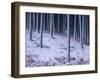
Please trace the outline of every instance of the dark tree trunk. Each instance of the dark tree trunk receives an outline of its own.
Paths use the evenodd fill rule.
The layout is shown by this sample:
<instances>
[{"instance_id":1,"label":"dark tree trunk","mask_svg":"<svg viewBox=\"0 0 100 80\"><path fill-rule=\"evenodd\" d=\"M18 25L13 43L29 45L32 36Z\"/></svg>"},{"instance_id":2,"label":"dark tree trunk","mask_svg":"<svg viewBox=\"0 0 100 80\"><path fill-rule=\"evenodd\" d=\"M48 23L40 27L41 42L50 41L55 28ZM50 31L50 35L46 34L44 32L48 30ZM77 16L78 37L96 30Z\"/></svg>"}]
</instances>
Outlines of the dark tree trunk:
<instances>
[{"instance_id":1,"label":"dark tree trunk","mask_svg":"<svg viewBox=\"0 0 100 80\"><path fill-rule=\"evenodd\" d=\"M82 31L81 29L82 37L82 47L83 49L83 45L84 35L84 25L85 27L84 22L84 16L82 16Z\"/></svg>"},{"instance_id":2,"label":"dark tree trunk","mask_svg":"<svg viewBox=\"0 0 100 80\"><path fill-rule=\"evenodd\" d=\"M33 14L31 12L29 15L29 21L30 33L30 39L32 42L32 35L33 27L31 23L32 23L32 19L31 21L32 17L31 15Z\"/></svg>"},{"instance_id":3,"label":"dark tree trunk","mask_svg":"<svg viewBox=\"0 0 100 80\"><path fill-rule=\"evenodd\" d=\"M53 37L54 31L54 18L53 14L50 14L50 32L51 38L55 38Z\"/></svg>"},{"instance_id":4,"label":"dark tree trunk","mask_svg":"<svg viewBox=\"0 0 100 80\"><path fill-rule=\"evenodd\" d=\"M67 44L68 51L67 49L68 57L68 62L70 62L70 31L69 20L69 18L70 20L69 15L67 15L67 30L68 42L67 41L68 45Z\"/></svg>"},{"instance_id":5,"label":"dark tree trunk","mask_svg":"<svg viewBox=\"0 0 100 80\"><path fill-rule=\"evenodd\" d=\"M36 21L35 14L34 12L33 14L33 32L36 32L36 26L35 21L36 23L35 19Z\"/></svg>"},{"instance_id":6,"label":"dark tree trunk","mask_svg":"<svg viewBox=\"0 0 100 80\"><path fill-rule=\"evenodd\" d=\"M58 35L60 31L59 28L60 30L60 15L58 13L57 17L58 17L57 21L58 19L57 23L58 21Z\"/></svg>"},{"instance_id":7,"label":"dark tree trunk","mask_svg":"<svg viewBox=\"0 0 100 80\"><path fill-rule=\"evenodd\" d=\"M38 34L39 32L38 27L39 29L38 17L38 12L36 15L36 30Z\"/></svg>"},{"instance_id":8,"label":"dark tree trunk","mask_svg":"<svg viewBox=\"0 0 100 80\"><path fill-rule=\"evenodd\" d=\"M74 17L74 40L76 40L76 14Z\"/></svg>"},{"instance_id":9,"label":"dark tree trunk","mask_svg":"<svg viewBox=\"0 0 100 80\"><path fill-rule=\"evenodd\" d=\"M41 12L41 16L40 25L40 47L43 48L43 14Z\"/></svg>"},{"instance_id":10,"label":"dark tree trunk","mask_svg":"<svg viewBox=\"0 0 100 80\"><path fill-rule=\"evenodd\" d=\"M83 48L82 37L82 22L81 24L82 20L81 22L81 16L79 14L79 20L80 32L80 44L81 48Z\"/></svg>"}]
</instances>

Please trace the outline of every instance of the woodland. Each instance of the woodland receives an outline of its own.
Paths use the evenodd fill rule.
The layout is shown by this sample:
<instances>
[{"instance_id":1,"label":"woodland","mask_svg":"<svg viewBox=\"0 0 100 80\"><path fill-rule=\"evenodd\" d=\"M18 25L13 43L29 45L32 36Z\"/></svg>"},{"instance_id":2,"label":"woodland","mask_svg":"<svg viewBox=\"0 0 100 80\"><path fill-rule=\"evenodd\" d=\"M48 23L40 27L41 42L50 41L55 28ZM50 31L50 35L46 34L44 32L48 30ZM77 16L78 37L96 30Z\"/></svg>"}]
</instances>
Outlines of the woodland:
<instances>
[{"instance_id":1,"label":"woodland","mask_svg":"<svg viewBox=\"0 0 100 80\"><path fill-rule=\"evenodd\" d=\"M89 54L90 36L90 24L89 20L90 16L89 15L73 14L67 14L49 13L42 13L26 12L25 16L26 18L25 22L26 24L25 45L26 45L25 48L25 58L26 62L25 66L28 67L32 67L49 66L58 66L75 65L84 65L89 64L89 58L90 60Z\"/></svg>"}]
</instances>

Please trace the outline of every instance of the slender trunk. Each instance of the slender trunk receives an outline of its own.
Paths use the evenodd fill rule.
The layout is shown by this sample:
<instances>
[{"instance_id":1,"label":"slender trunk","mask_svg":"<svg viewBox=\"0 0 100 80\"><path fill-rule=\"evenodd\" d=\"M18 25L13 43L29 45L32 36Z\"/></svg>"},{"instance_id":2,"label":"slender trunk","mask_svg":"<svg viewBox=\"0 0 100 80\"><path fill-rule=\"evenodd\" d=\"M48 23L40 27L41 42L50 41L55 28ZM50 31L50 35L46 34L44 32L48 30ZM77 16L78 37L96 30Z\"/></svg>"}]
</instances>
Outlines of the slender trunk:
<instances>
[{"instance_id":1,"label":"slender trunk","mask_svg":"<svg viewBox=\"0 0 100 80\"><path fill-rule=\"evenodd\" d=\"M29 32L29 13L26 13L26 31Z\"/></svg>"},{"instance_id":2,"label":"slender trunk","mask_svg":"<svg viewBox=\"0 0 100 80\"><path fill-rule=\"evenodd\" d=\"M84 14L82 17L82 32L81 30L82 36L82 47L83 49L83 45L84 35L84 25L85 27L84 22Z\"/></svg>"},{"instance_id":3,"label":"slender trunk","mask_svg":"<svg viewBox=\"0 0 100 80\"><path fill-rule=\"evenodd\" d=\"M38 12L36 15L36 28L37 34L39 32L38 27L38 23L39 25L38 20Z\"/></svg>"},{"instance_id":4,"label":"slender trunk","mask_svg":"<svg viewBox=\"0 0 100 80\"><path fill-rule=\"evenodd\" d=\"M35 27L36 29L35 22L35 13L33 13L33 31L34 33L36 31Z\"/></svg>"},{"instance_id":5,"label":"slender trunk","mask_svg":"<svg viewBox=\"0 0 100 80\"><path fill-rule=\"evenodd\" d=\"M88 26L87 27L88 30L87 31L88 35L87 33L88 36L87 37L88 46L89 44L89 31L90 33L89 28L89 18L87 16L88 21L87 22Z\"/></svg>"},{"instance_id":6,"label":"slender trunk","mask_svg":"<svg viewBox=\"0 0 100 80\"><path fill-rule=\"evenodd\" d=\"M85 22L85 15L84 18L84 28L83 35L84 33L83 43L84 45L85 39L85 25L86 27Z\"/></svg>"},{"instance_id":7,"label":"slender trunk","mask_svg":"<svg viewBox=\"0 0 100 80\"><path fill-rule=\"evenodd\" d=\"M30 33L30 40L32 40L32 34L33 26L31 24L32 20L31 22L31 17L32 13L30 13L29 16L29 21Z\"/></svg>"},{"instance_id":8,"label":"slender trunk","mask_svg":"<svg viewBox=\"0 0 100 80\"><path fill-rule=\"evenodd\" d=\"M47 21L47 30L48 34L50 32L50 28L49 24L50 26L49 21L49 15L51 14L47 14L47 19L46 17Z\"/></svg>"},{"instance_id":9,"label":"slender trunk","mask_svg":"<svg viewBox=\"0 0 100 80\"><path fill-rule=\"evenodd\" d=\"M57 18L58 22L57 20L58 24L58 35L60 31L60 29L59 31L60 27L60 15L58 13L58 20Z\"/></svg>"},{"instance_id":10,"label":"slender trunk","mask_svg":"<svg viewBox=\"0 0 100 80\"><path fill-rule=\"evenodd\" d=\"M74 17L74 40L76 40L76 14Z\"/></svg>"},{"instance_id":11,"label":"slender trunk","mask_svg":"<svg viewBox=\"0 0 100 80\"><path fill-rule=\"evenodd\" d=\"M88 24L87 20L88 21L86 17L86 45L87 43L87 39L88 31L87 33L88 29L87 31Z\"/></svg>"},{"instance_id":12,"label":"slender trunk","mask_svg":"<svg viewBox=\"0 0 100 80\"><path fill-rule=\"evenodd\" d=\"M65 33L65 15L63 13L63 36Z\"/></svg>"},{"instance_id":13,"label":"slender trunk","mask_svg":"<svg viewBox=\"0 0 100 80\"><path fill-rule=\"evenodd\" d=\"M40 47L43 48L43 14L41 12L41 16L40 25Z\"/></svg>"},{"instance_id":14,"label":"slender trunk","mask_svg":"<svg viewBox=\"0 0 100 80\"><path fill-rule=\"evenodd\" d=\"M85 34L84 38L84 42L86 45L86 29L87 25L86 22L87 24L86 17L85 15L84 19L85 21L84 26L85 24L84 29L84 36Z\"/></svg>"},{"instance_id":15,"label":"slender trunk","mask_svg":"<svg viewBox=\"0 0 100 80\"><path fill-rule=\"evenodd\" d=\"M50 37L52 34L52 14L49 15L50 27Z\"/></svg>"},{"instance_id":16,"label":"slender trunk","mask_svg":"<svg viewBox=\"0 0 100 80\"><path fill-rule=\"evenodd\" d=\"M68 51L67 49L68 57L68 62L70 62L70 32L69 19L69 15L67 15L67 27L68 31L67 29L68 42L67 41L68 45L67 44Z\"/></svg>"},{"instance_id":17,"label":"slender trunk","mask_svg":"<svg viewBox=\"0 0 100 80\"><path fill-rule=\"evenodd\" d=\"M53 37L53 14L50 14L50 33L52 39Z\"/></svg>"},{"instance_id":18,"label":"slender trunk","mask_svg":"<svg viewBox=\"0 0 100 80\"><path fill-rule=\"evenodd\" d=\"M53 23L52 21L53 31L52 31L54 35L55 31L55 24L54 19L54 15L52 15L53 18L52 19Z\"/></svg>"},{"instance_id":19,"label":"slender trunk","mask_svg":"<svg viewBox=\"0 0 100 80\"><path fill-rule=\"evenodd\" d=\"M79 14L79 20L80 32L80 44L81 48L83 48L82 39L82 25L81 20L81 16Z\"/></svg>"},{"instance_id":20,"label":"slender trunk","mask_svg":"<svg viewBox=\"0 0 100 80\"><path fill-rule=\"evenodd\" d=\"M45 29L45 14L42 15L44 15L43 20L43 24L44 30L43 28L44 32L45 32L46 27Z\"/></svg>"}]
</instances>

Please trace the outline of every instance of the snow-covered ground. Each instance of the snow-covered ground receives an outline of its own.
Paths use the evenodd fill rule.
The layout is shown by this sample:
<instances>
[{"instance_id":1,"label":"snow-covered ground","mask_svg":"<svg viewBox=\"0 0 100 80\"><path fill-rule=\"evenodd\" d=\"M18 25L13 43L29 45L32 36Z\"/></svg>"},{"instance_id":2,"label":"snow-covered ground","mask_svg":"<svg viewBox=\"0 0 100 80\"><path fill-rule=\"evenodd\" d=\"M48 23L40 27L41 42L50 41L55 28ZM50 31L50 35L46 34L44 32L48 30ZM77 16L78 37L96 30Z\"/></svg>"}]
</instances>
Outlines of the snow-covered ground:
<instances>
[{"instance_id":1,"label":"snow-covered ground","mask_svg":"<svg viewBox=\"0 0 100 80\"><path fill-rule=\"evenodd\" d=\"M80 47L80 43L75 41L72 39L71 38L70 45L70 62L68 62L68 59L67 56L68 58L67 54L68 56L67 49L67 37L65 36L55 34L54 37L54 39L51 38L49 33L44 33L43 36L43 48L40 48L40 34L34 33L33 34L33 41L30 41L29 37L29 33L27 31L26 34L26 67L30 67L43 66L50 66L65 65L76 65L89 64L89 46L84 45L84 47L82 50Z\"/></svg>"}]
</instances>

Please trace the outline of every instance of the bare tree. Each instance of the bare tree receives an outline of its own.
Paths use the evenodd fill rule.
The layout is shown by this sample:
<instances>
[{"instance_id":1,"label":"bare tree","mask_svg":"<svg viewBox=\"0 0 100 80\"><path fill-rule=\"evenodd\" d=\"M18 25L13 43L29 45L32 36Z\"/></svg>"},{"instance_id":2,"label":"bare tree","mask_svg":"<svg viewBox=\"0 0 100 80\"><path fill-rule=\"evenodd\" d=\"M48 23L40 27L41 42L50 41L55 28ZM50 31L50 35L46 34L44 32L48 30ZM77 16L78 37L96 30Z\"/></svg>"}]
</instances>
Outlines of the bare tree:
<instances>
[{"instance_id":1,"label":"bare tree","mask_svg":"<svg viewBox=\"0 0 100 80\"><path fill-rule=\"evenodd\" d=\"M33 13L33 32L36 32L36 23L35 25L36 20L35 13Z\"/></svg>"},{"instance_id":2,"label":"bare tree","mask_svg":"<svg viewBox=\"0 0 100 80\"><path fill-rule=\"evenodd\" d=\"M89 31L90 33L89 28L89 18L87 16L87 45L89 45Z\"/></svg>"},{"instance_id":3,"label":"bare tree","mask_svg":"<svg viewBox=\"0 0 100 80\"><path fill-rule=\"evenodd\" d=\"M43 14L41 12L41 16L40 25L40 47L43 48Z\"/></svg>"},{"instance_id":4,"label":"bare tree","mask_svg":"<svg viewBox=\"0 0 100 80\"><path fill-rule=\"evenodd\" d=\"M67 15L67 34L68 38L67 45L68 51L67 49L68 58L68 62L70 62L70 31L69 20L69 18L70 20L69 15Z\"/></svg>"},{"instance_id":5,"label":"bare tree","mask_svg":"<svg viewBox=\"0 0 100 80\"><path fill-rule=\"evenodd\" d=\"M60 32L59 28L60 30L60 14L57 15L58 19L57 18L58 22L57 20L58 23L58 34Z\"/></svg>"},{"instance_id":6,"label":"bare tree","mask_svg":"<svg viewBox=\"0 0 100 80\"><path fill-rule=\"evenodd\" d=\"M38 18L38 12L36 15L36 28L37 34L39 31L38 29L39 27L38 23L39 25Z\"/></svg>"},{"instance_id":7,"label":"bare tree","mask_svg":"<svg viewBox=\"0 0 100 80\"><path fill-rule=\"evenodd\" d=\"M74 17L74 40L76 40L76 14Z\"/></svg>"},{"instance_id":8,"label":"bare tree","mask_svg":"<svg viewBox=\"0 0 100 80\"><path fill-rule=\"evenodd\" d=\"M30 13L29 16L29 25L30 31L29 29L30 35L30 40L32 40L32 33L33 27L31 23L32 23L31 18L32 20L32 15L31 17L32 13Z\"/></svg>"},{"instance_id":9,"label":"bare tree","mask_svg":"<svg viewBox=\"0 0 100 80\"><path fill-rule=\"evenodd\" d=\"M47 23L46 27L47 25L47 32L50 32L50 28L49 19L49 14L47 14L47 19L46 17Z\"/></svg>"},{"instance_id":10,"label":"bare tree","mask_svg":"<svg viewBox=\"0 0 100 80\"><path fill-rule=\"evenodd\" d=\"M45 14L44 12L43 21L43 27L44 27L43 31L45 32L46 27L45 24Z\"/></svg>"},{"instance_id":11,"label":"bare tree","mask_svg":"<svg viewBox=\"0 0 100 80\"><path fill-rule=\"evenodd\" d=\"M30 14L31 13L26 13L26 28L27 32L30 32L29 24L30 16L29 18Z\"/></svg>"},{"instance_id":12,"label":"bare tree","mask_svg":"<svg viewBox=\"0 0 100 80\"><path fill-rule=\"evenodd\" d=\"M66 19L66 15L64 13L63 15L63 28L62 26L63 30L63 34L65 34L65 30L66 22L65 23Z\"/></svg>"},{"instance_id":13,"label":"bare tree","mask_svg":"<svg viewBox=\"0 0 100 80\"><path fill-rule=\"evenodd\" d=\"M79 20L80 32L80 44L81 48L83 48L82 37L82 26L81 19L81 15L79 15Z\"/></svg>"},{"instance_id":14,"label":"bare tree","mask_svg":"<svg viewBox=\"0 0 100 80\"><path fill-rule=\"evenodd\" d=\"M82 40L82 47L83 49L83 45L84 35L84 25L85 27L84 22L84 14L82 17L82 27L81 34L82 38L81 36Z\"/></svg>"},{"instance_id":15,"label":"bare tree","mask_svg":"<svg viewBox=\"0 0 100 80\"><path fill-rule=\"evenodd\" d=\"M51 38L55 38L53 37L54 31L54 15L52 14L50 14L50 32Z\"/></svg>"}]
</instances>

